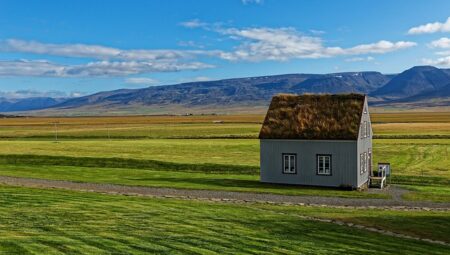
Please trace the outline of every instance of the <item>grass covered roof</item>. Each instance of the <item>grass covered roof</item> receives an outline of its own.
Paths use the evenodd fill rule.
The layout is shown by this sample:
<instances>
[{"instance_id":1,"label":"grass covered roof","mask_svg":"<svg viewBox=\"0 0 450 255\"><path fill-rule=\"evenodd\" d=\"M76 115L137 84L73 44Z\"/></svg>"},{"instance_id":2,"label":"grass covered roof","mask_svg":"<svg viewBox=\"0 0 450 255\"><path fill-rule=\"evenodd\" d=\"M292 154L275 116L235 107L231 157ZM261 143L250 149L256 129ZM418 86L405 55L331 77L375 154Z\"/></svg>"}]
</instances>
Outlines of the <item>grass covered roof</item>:
<instances>
[{"instance_id":1,"label":"grass covered roof","mask_svg":"<svg viewBox=\"0 0 450 255\"><path fill-rule=\"evenodd\" d=\"M356 140L358 137L359 127L364 105L365 96L361 94L339 94L335 95L325 94L318 95L314 94L295 95L291 94L281 94L273 97L263 124L259 136L260 139L306 139L329 140Z\"/></svg>"}]
</instances>

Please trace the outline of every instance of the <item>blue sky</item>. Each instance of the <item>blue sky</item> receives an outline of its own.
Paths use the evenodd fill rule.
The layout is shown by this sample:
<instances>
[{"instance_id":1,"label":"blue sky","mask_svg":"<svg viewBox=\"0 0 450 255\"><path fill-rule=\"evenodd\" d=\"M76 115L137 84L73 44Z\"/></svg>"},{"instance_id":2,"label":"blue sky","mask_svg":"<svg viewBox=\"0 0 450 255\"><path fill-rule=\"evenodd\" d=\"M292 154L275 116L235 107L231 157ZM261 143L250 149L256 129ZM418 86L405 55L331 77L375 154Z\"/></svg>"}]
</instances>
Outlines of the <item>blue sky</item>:
<instances>
[{"instance_id":1,"label":"blue sky","mask_svg":"<svg viewBox=\"0 0 450 255\"><path fill-rule=\"evenodd\" d=\"M276 0L172 1L92 1L40 1L0 0L0 96L19 97L47 95L56 96L77 95L121 88L135 88L184 82L290 73L322 73L372 70L387 73L400 72L415 65L428 64L450 68L450 1L324 1Z\"/></svg>"}]
</instances>

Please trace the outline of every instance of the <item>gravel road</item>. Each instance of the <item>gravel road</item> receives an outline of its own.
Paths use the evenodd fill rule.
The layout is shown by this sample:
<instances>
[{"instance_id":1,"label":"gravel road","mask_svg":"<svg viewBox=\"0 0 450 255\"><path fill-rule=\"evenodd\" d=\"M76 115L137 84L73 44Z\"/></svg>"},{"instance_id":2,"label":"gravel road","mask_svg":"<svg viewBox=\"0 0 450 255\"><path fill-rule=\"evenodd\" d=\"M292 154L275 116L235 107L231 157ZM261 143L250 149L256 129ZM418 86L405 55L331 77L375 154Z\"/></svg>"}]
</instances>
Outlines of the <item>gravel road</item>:
<instances>
[{"instance_id":1,"label":"gravel road","mask_svg":"<svg viewBox=\"0 0 450 255\"><path fill-rule=\"evenodd\" d=\"M370 207L386 207L387 210L393 208L410 210L450 210L450 203L437 203L421 201L407 201L400 199L402 194L408 191L394 186L384 191L371 190L367 192L385 192L392 195L393 199L364 199L316 196L296 196L246 192L217 191L209 190L201 190L162 188L153 187L127 186L111 184L87 183L53 180L26 178L0 176L0 183L13 186L19 186L43 188L57 188L71 190L97 192L101 193L131 195L136 195L162 197L178 197L188 199L204 199L216 201L245 202L256 202L297 204L331 206Z\"/></svg>"}]
</instances>

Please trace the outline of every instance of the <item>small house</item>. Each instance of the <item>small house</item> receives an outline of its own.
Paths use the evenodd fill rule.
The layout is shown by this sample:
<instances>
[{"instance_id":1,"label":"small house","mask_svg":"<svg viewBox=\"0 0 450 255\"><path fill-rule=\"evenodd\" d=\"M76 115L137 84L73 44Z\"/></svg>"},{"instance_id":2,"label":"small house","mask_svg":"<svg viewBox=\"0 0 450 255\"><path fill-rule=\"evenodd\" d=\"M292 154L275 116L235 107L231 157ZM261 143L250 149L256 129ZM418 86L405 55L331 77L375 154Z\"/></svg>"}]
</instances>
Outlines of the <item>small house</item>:
<instances>
[{"instance_id":1,"label":"small house","mask_svg":"<svg viewBox=\"0 0 450 255\"><path fill-rule=\"evenodd\" d=\"M317 95L311 94L299 95L281 94L273 97L259 135L260 143L260 182L271 183L320 186L358 188L367 185L371 171L372 153L372 132L367 100L367 96L360 94L340 94L336 95L324 94Z\"/></svg>"}]
</instances>

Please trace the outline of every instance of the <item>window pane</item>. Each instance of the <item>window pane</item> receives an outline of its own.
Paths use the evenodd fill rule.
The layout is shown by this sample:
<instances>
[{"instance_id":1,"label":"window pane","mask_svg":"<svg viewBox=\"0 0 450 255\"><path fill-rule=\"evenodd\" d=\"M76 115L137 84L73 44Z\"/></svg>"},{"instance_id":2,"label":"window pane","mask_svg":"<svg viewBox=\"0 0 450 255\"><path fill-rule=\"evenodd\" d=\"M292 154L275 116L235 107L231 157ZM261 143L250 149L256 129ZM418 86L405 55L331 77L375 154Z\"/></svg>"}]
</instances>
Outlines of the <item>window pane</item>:
<instances>
[{"instance_id":1,"label":"window pane","mask_svg":"<svg viewBox=\"0 0 450 255\"><path fill-rule=\"evenodd\" d=\"M289 167L289 157L288 155L284 155L284 170L285 172L288 171Z\"/></svg>"},{"instance_id":2,"label":"window pane","mask_svg":"<svg viewBox=\"0 0 450 255\"><path fill-rule=\"evenodd\" d=\"M317 156L317 173L320 174L325 174L327 175L331 173L331 156L327 156L321 155L319 156Z\"/></svg>"},{"instance_id":3,"label":"window pane","mask_svg":"<svg viewBox=\"0 0 450 255\"><path fill-rule=\"evenodd\" d=\"M368 165L367 154L368 153L364 152L364 172L366 172L368 167L366 166Z\"/></svg>"},{"instance_id":4,"label":"window pane","mask_svg":"<svg viewBox=\"0 0 450 255\"><path fill-rule=\"evenodd\" d=\"M363 173L363 171L364 167L363 169L364 161L363 154L360 154L360 173Z\"/></svg>"},{"instance_id":5,"label":"window pane","mask_svg":"<svg viewBox=\"0 0 450 255\"><path fill-rule=\"evenodd\" d=\"M296 164L295 161L296 161L295 157L296 159L295 155L292 155L291 158L290 166L291 168L291 172L293 172L293 174L296 170L295 168Z\"/></svg>"}]
</instances>

